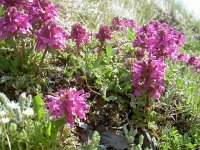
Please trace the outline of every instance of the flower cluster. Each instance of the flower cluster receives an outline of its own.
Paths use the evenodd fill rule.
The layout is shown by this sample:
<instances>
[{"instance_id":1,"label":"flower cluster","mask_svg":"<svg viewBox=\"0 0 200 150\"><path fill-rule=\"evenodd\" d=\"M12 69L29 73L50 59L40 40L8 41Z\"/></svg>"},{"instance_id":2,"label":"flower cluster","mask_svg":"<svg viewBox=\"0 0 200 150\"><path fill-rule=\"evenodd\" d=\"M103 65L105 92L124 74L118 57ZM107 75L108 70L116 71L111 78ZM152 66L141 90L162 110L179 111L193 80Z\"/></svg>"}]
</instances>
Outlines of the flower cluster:
<instances>
[{"instance_id":1,"label":"flower cluster","mask_svg":"<svg viewBox=\"0 0 200 150\"><path fill-rule=\"evenodd\" d=\"M158 99L160 97L160 93L164 92L165 88L162 85L164 81L164 76L165 68L164 59L165 58L161 57L158 59L156 59L155 57L151 57L145 60L139 61L136 60L134 66L130 68L133 73L132 76L132 84L134 87L134 95L137 96L141 96L142 92L146 92L148 94L152 94L154 99Z\"/></svg>"},{"instance_id":2,"label":"flower cluster","mask_svg":"<svg viewBox=\"0 0 200 150\"><path fill-rule=\"evenodd\" d=\"M133 47L141 47L145 49L151 54L157 57L158 58L162 56L166 56L171 58L173 60L177 60L177 57L179 53L179 48L180 46L184 46L185 42L185 35L179 32L167 25L166 24L155 21L151 21L150 23L144 25L137 28L137 36L135 40L133 42Z\"/></svg>"},{"instance_id":3,"label":"flower cluster","mask_svg":"<svg viewBox=\"0 0 200 150\"><path fill-rule=\"evenodd\" d=\"M112 19L112 29L118 31L118 30L125 31L126 29L126 27L133 27L133 28L137 27L137 24L134 20L125 18L121 19L117 17L116 17Z\"/></svg>"},{"instance_id":4,"label":"flower cluster","mask_svg":"<svg viewBox=\"0 0 200 150\"><path fill-rule=\"evenodd\" d=\"M113 30L117 30L116 31L120 30L125 31L126 29L125 21L122 19L118 19L120 18L116 17L112 19L112 24Z\"/></svg>"},{"instance_id":5,"label":"flower cluster","mask_svg":"<svg viewBox=\"0 0 200 150\"><path fill-rule=\"evenodd\" d=\"M39 51L42 49L46 49L48 47L57 49L59 48L63 50L66 48L66 33L63 28L62 28L59 26L53 21L50 20L47 22L35 33L37 38L36 37L37 44L36 48L38 52Z\"/></svg>"},{"instance_id":6,"label":"flower cluster","mask_svg":"<svg viewBox=\"0 0 200 150\"><path fill-rule=\"evenodd\" d=\"M27 14L23 14L22 12L18 11L16 7L10 7L6 10L5 15L3 18L0 18L0 26L1 30L0 31L0 35L1 39L5 39L10 34L14 35L21 34L28 34L32 28L31 24L29 22L29 18Z\"/></svg>"},{"instance_id":7,"label":"flower cluster","mask_svg":"<svg viewBox=\"0 0 200 150\"><path fill-rule=\"evenodd\" d=\"M67 90L59 90L56 94L55 96L49 95L46 96L46 99L51 101L49 102L47 102L47 107L49 108L51 115L56 116L54 117L59 118L64 117L65 121L69 123L70 125L74 125L74 117L76 116L81 119L86 119L85 112L83 111L91 109L90 108L90 106L85 103L85 100L90 97L90 95L89 93L85 93L84 90L79 90L79 91L75 88L71 88Z\"/></svg>"},{"instance_id":8,"label":"flower cluster","mask_svg":"<svg viewBox=\"0 0 200 150\"><path fill-rule=\"evenodd\" d=\"M69 38L74 39L77 45L81 45L83 42L84 41L85 43L89 43L90 42L89 38L90 34L86 32L86 30L82 25L81 23L77 23L73 25L72 26L71 34L70 34Z\"/></svg>"},{"instance_id":9,"label":"flower cluster","mask_svg":"<svg viewBox=\"0 0 200 150\"><path fill-rule=\"evenodd\" d=\"M112 27L107 25L101 25L99 29L99 31L96 35L96 38L99 39L100 42L104 42L108 39L111 39L112 37Z\"/></svg>"},{"instance_id":10,"label":"flower cluster","mask_svg":"<svg viewBox=\"0 0 200 150\"><path fill-rule=\"evenodd\" d=\"M33 1L28 4L30 5L27 5L27 13L29 14L31 23L35 24L37 23L42 24L40 23L45 22L49 20L55 20L55 18L57 15L57 10L58 6L55 5L48 0L33 0Z\"/></svg>"},{"instance_id":11,"label":"flower cluster","mask_svg":"<svg viewBox=\"0 0 200 150\"><path fill-rule=\"evenodd\" d=\"M192 65L193 66L197 69L200 69L200 58L199 58L195 55L193 54L190 56L184 53L180 53L177 58L178 61L187 63L188 65Z\"/></svg>"},{"instance_id":12,"label":"flower cluster","mask_svg":"<svg viewBox=\"0 0 200 150\"><path fill-rule=\"evenodd\" d=\"M198 69L200 69L200 60L197 56L193 55L191 55L188 59L187 63L190 65L192 65L196 67Z\"/></svg>"}]
</instances>

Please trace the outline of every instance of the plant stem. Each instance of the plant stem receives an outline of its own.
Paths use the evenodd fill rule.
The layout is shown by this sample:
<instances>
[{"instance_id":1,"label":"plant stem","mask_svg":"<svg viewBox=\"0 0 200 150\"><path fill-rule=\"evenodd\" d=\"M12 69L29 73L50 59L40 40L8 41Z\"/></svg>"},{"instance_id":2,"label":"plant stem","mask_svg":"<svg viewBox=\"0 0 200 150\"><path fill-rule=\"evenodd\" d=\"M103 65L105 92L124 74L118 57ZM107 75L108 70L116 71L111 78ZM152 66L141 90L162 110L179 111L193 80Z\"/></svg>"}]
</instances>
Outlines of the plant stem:
<instances>
[{"instance_id":1,"label":"plant stem","mask_svg":"<svg viewBox=\"0 0 200 150\"><path fill-rule=\"evenodd\" d=\"M100 46L98 52L98 59L101 57L102 49L104 45L105 42L103 41L104 42L100 42Z\"/></svg>"},{"instance_id":2,"label":"plant stem","mask_svg":"<svg viewBox=\"0 0 200 150\"><path fill-rule=\"evenodd\" d=\"M149 107L151 106L151 101L150 103L151 97L151 95L149 93L146 100L146 107L150 108Z\"/></svg>"},{"instance_id":3,"label":"plant stem","mask_svg":"<svg viewBox=\"0 0 200 150\"><path fill-rule=\"evenodd\" d=\"M80 47L77 43L77 47L76 51L77 55L79 55L79 51Z\"/></svg>"},{"instance_id":4,"label":"plant stem","mask_svg":"<svg viewBox=\"0 0 200 150\"><path fill-rule=\"evenodd\" d=\"M46 47L46 48L42 56L41 60L39 64L36 72L36 76L38 76L40 72L40 69L43 63L45 57L49 48L50 47Z\"/></svg>"}]
</instances>

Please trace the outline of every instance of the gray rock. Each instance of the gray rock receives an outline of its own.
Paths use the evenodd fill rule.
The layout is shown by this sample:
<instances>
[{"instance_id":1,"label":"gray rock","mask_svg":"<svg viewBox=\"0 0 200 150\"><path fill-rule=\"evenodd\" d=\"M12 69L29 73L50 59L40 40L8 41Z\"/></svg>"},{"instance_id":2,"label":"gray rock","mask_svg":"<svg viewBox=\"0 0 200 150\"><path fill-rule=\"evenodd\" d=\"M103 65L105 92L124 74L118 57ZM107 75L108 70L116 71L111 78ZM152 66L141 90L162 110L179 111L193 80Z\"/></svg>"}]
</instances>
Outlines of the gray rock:
<instances>
[{"instance_id":1,"label":"gray rock","mask_svg":"<svg viewBox=\"0 0 200 150\"><path fill-rule=\"evenodd\" d=\"M100 143L106 147L107 149L108 147L111 148L118 150L123 150L128 148L128 146L125 136L124 136L122 131L118 130L109 130L105 131L99 134L101 134L101 139Z\"/></svg>"}]
</instances>

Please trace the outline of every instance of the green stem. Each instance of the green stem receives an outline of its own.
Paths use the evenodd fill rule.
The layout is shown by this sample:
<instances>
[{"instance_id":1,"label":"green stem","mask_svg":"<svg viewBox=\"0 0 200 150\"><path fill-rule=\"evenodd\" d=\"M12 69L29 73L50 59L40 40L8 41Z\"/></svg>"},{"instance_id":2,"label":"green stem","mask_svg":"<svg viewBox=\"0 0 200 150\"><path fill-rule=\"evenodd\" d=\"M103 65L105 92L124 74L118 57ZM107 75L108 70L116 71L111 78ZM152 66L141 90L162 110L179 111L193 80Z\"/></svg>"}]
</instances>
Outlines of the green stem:
<instances>
[{"instance_id":1,"label":"green stem","mask_svg":"<svg viewBox=\"0 0 200 150\"><path fill-rule=\"evenodd\" d=\"M38 76L40 72L40 69L43 63L45 57L49 48L50 47L47 47L44 52L42 56L41 60L39 64L36 72L36 76Z\"/></svg>"}]
</instances>

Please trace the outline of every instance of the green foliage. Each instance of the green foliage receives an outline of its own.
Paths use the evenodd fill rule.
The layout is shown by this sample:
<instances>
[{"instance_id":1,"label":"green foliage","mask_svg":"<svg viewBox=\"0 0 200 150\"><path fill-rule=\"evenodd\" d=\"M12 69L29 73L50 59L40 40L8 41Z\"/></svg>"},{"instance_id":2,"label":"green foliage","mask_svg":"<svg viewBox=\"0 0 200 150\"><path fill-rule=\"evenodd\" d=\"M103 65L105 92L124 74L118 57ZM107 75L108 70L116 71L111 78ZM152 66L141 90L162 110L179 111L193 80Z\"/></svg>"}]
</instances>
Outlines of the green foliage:
<instances>
[{"instance_id":1,"label":"green foliage","mask_svg":"<svg viewBox=\"0 0 200 150\"><path fill-rule=\"evenodd\" d=\"M8 99L4 93L0 93L0 100L1 104L0 111L0 134L2 138L0 140L1 149L11 149L15 150L34 149L45 149L54 150L58 148L63 148L67 149L69 148L75 150L75 138L71 131L71 129L66 127L64 119L57 120L54 118L50 119L49 115L44 106L44 102L42 98L38 95L33 99L33 105L34 113L31 106L32 104L32 99L31 95L27 96L26 97L26 93L21 93L17 103L11 103L9 99ZM60 138L64 139L63 142Z\"/></svg>"},{"instance_id":2,"label":"green foliage","mask_svg":"<svg viewBox=\"0 0 200 150\"><path fill-rule=\"evenodd\" d=\"M194 130L196 130L195 132L191 134L185 133L182 136L179 132L175 127L167 128L164 129L162 134L161 137L161 142L159 143L159 147L164 150L175 150L173 149L180 150L192 150L196 148L198 148L200 140L199 142L199 138L200 139L199 135L200 131L200 127L199 124L193 127Z\"/></svg>"}]
</instances>

